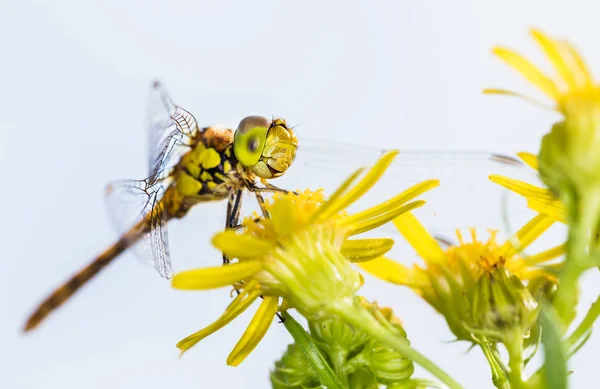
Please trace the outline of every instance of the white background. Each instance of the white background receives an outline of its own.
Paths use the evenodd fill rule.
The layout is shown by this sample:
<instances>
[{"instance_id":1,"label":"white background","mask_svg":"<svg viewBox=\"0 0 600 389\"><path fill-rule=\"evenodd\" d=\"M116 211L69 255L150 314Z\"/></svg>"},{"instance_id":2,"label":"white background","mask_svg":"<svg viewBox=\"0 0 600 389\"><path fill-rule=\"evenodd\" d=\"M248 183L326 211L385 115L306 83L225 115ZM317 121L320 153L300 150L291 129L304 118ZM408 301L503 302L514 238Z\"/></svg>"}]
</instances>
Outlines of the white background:
<instances>
[{"instance_id":1,"label":"white background","mask_svg":"<svg viewBox=\"0 0 600 389\"><path fill-rule=\"evenodd\" d=\"M2 1L0 5L0 162L3 169L0 228L0 373L3 388L268 388L268 372L291 339L283 327L275 324L253 354L238 368L226 367L225 359L251 317L246 314L180 359L174 343L217 318L229 300L226 289L196 294L174 291L150 269L126 254L33 334L25 336L19 332L27 315L39 299L115 238L103 206L104 183L117 178L142 178L146 169L146 142L143 118L149 83L157 77L163 80L178 103L192 111L203 125L235 120L254 113L282 116L298 127L299 136L398 148L524 150L536 152L539 140L555 116L516 99L483 96L479 91L488 86L512 88L540 96L491 55L490 48L499 43L520 49L538 61L542 57L527 35L529 26L538 26L551 33L569 37L582 51L597 75L600 71L597 20L600 8L596 1L419 1L306 1L301 3L268 1L202 2L169 1ZM489 388L489 370L479 350L466 353L468 344L454 342L442 318L409 291L368 278L363 294L395 308L405 324L413 345L453 374L467 388ZM179 268L216 264L220 256L208 246L208 237L222 225L223 206L196 210L187 218L170 226L172 251ZM595 336L571 362L573 388L593 388L600 337ZM586 308L600 289L597 272L586 277L582 302Z\"/></svg>"}]
</instances>

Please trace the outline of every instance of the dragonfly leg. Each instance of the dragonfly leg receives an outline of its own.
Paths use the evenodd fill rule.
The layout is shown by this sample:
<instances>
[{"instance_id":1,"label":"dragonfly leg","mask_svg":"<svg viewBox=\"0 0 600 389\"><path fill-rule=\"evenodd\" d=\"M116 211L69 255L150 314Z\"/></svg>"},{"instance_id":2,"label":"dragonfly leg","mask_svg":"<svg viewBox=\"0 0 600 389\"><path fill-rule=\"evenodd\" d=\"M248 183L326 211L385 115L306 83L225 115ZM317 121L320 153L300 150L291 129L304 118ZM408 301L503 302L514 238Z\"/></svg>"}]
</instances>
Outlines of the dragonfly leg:
<instances>
[{"instance_id":1,"label":"dragonfly leg","mask_svg":"<svg viewBox=\"0 0 600 389\"><path fill-rule=\"evenodd\" d=\"M269 193L277 192L284 193L288 193L291 191L276 186L271 184L264 179L261 179L261 184L265 186L263 187L259 187L253 186L249 187L249 190L255 192L271 192ZM295 191L292 191L296 194L299 194Z\"/></svg>"},{"instance_id":2,"label":"dragonfly leg","mask_svg":"<svg viewBox=\"0 0 600 389\"><path fill-rule=\"evenodd\" d=\"M285 321L285 317L283 317L278 311L276 314L277 318L278 316L279 322L280 323L284 323Z\"/></svg>"},{"instance_id":3,"label":"dragonfly leg","mask_svg":"<svg viewBox=\"0 0 600 389\"><path fill-rule=\"evenodd\" d=\"M273 192L277 192L288 193L289 191L285 189L277 187L277 186L271 184L265 180L263 179L261 182L266 190L266 191Z\"/></svg>"},{"instance_id":4,"label":"dragonfly leg","mask_svg":"<svg viewBox=\"0 0 600 389\"><path fill-rule=\"evenodd\" d=\"M253 184L248 185L248 190L254 193L257 199L259 205L261 209L262 213L265 218L269 218L270 217L265 205L265 201L262 193L271 193L275 192L284 193L289 193L289 191L270 184L264 181L262 183L266 187L258 187ZM296 192L293 193L297 194Z\"/></svg>"},{"instance_id":5,"label":"dragonfly leg","mask_svg":"<svg viewBox=\"0 0 600 389\"><path fill-rule=\"evenodd\" d=\"M266 208L265 200L263 196L262 197L262 192L258 191L254 191L254 193L256 197L262 212L263 216L266 218L270 218L270 216L268 211Z\"/></svg>"},{"instance_id":6,"label":"dragonfly leg","mask_svg":"<svg viewBox=\"0 0 600 389\"><path fill-rule=\"evenodd\" d=\"M236 192L231 194L228 199L226 219L226 224L225 228L232 228L236 227L239 223L240 214L241 210L242 194L242 189L238 189ZM224 252L222 255L223 260L223 264L228 264L230 261Z\"/></svg>"},{"instance_id":7,"label":"dragonfly leg","mask_svg":"<svg viewBox=\"0 0 600 389\"><path fill-rule=\"evenodd\" d=\"M276 312L276 316L278 317L279 321L278 323L280 324L285 322L285 318L278 312ZM264 296L260 295L259 297L262 299L264 299ZM239 295L239 291L236 290L236 293L237 291Z\"/></svg>"}]
</instances>

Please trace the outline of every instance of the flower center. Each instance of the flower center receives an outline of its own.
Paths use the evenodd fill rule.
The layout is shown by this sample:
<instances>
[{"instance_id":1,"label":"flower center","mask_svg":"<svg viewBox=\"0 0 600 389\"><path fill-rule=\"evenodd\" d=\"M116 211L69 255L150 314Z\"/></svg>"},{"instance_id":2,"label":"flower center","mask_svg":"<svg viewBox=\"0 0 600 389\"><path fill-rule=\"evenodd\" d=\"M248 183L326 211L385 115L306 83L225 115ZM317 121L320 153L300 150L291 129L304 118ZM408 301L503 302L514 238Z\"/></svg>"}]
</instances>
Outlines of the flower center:
<instances>
[{"instance_id":1,"label":"flower center","mask_svg":"<svg viewBox=\"0 0 600 389\"><path fill-rule=\"evenodd\" d=\"M498 268L506 265L506 263L512 259L505 256L505 251L502 245L498 244L497 239L497 231L493 230L488 231L490 235L486 241L479 241L475 229L469 229L471 240L466 242L462 235L461 231L456 230L456 235L460 244L451 247L446 251L447 263L446 268L450 270L459 277L464 276L461 269L467 268L474 279L478 279L480 275L493 273Z\"/></svg>"},{"instance_id":2,"label":"flower center","mask_svg":"<svg viewBox=\"0 0 600 389\"><path fill-rule=\"evenodd\" d=\"M492 255L485 256L481 255L477 263L480 270L485 274L490 274L494 272L498 267L503 266L507 262L503 256L498 256L491 253Z\"/></svg>"}]
</instances>

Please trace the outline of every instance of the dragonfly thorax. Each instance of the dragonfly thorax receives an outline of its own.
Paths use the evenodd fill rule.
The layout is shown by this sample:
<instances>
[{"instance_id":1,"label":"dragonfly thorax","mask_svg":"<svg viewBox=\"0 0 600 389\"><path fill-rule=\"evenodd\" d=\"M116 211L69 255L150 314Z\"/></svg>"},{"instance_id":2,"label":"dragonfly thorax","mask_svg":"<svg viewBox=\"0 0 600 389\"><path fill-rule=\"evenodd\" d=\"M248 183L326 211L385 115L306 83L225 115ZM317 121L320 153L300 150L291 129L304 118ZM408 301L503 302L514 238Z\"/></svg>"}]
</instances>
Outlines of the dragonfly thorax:
<instances>
[{"instance_id":1,"label":"dragonfly thorax","mask_svg":"<svg viewBox=\"0 0 600 389\"><path fill-rule=\"evenodd\" d=\"M233 192L244 185L243 172L233 152L233 134L231 130L212 127L201 129L194 138L190 148L180 159L174 168L171 176L172 180L162 199L166 218L183 218L193 206L201 202L225 199Z\"/></svg>"}]
</instances>

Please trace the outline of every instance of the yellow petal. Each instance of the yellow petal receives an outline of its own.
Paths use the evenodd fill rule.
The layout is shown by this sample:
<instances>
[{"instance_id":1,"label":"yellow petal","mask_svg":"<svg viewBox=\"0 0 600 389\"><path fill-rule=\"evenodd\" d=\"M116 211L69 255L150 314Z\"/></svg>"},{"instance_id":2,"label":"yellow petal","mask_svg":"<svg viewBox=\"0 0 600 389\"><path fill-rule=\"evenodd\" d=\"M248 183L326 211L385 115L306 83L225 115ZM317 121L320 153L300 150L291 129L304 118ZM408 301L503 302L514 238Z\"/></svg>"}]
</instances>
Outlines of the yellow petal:
<instances>
[{"instance_id":1,"label":"yellow petal","mask_svg":"<svg viewBox=\"0 0 600 389\"><path fill-rule=\"evenodd\" d=\"M528 198L528 204L529 208L539 213L545 214L562 223L566 223L566 210L564 204L558 200L542 200L534 198Z\"/></svg>"},{"instance_id":2,"label":"yellow petal","mask_svg":"<svg viewBox=\"0 0 600 389\"><path fill-rule=\"evenodd\" d=\"M329 200L327 204L331 203L327 210L322 212L319 219L323 220L328 218L346 208L365 194L381 177L398 153L399 152L396 150L385 152L380 158L366 174L362 178L357 184L342 195L333 203Z\"/></svg>"},{"instance_id":3,"label":"yellow petal","mask_svg":"<svg viewBox=\"0 0 600 389\"><path fill-rule=\"evenodd\" d=\"M514 97L519 98L539 107L547 110L556 111L555 107L549 105L545 103L539 101L531 97L524 95L520 93L503 89L493 88L487 88L483 90L483 94L496 95L502 95Z\"/></svg>"},{"instance_id":4,"label":"yellow petal","mask_svg":"<svg viewBox=\"0 0 600 389\"><path fill-rule=\"evenodd\" d=\"M250 323L248 327L230 354L227 359L227 364L231 366L237 366L244 360L263 338L270 326L277 311L278 305L278 297L272 296L265 296L259 308Z\"/></svg>"},{"instance_id":5,"label":"yellow petal","mask_svg":"<svg viewBox=\"0 0 600 389\"><path fill-rule=\"evenodd\" d=\"M172 280L172 287L184 290L204 290L217 288L226 286L230 286L253 275L262 268L259 260L245 260L245 261L224 266L213 267L197 269L182 272L175 275Z\"/></svg>"},{"instance_id":6,"label":"yellow petal","mask_svg":"<svg viewBox=\"0 0 600 389\"><path fill-rule=\"evenodd\" d=\"M509 257L520 251L524 250L554 224L555 220L547 215L543 214L538 214L516 233L513 239L508 240L503 246L502 250L504 253L505 257Z\"/></svg>"},{"instance_id":7,"label":"yellow petal","mask_svg":"<svg viewBox=\"0 0 600 389\"><path fill-rule=\"evenodd\" d=\"M433 188L439 186L440 182L436 179L424 181L409 188L398 195L376 206L372 207L348 217L344 222L346 224L352 224L362 220L370 219L391 211Z\"/></svg>"},{"instance_id":8,"label":"yellow petal","mask_svg":"<svg viewBox=\"0 0 600 389\"><path fill-rule=\"evenodd\" d=\"M329 209L337 203L339 199L346 191L349 187L363 171L363 168L357 170L344 181L329 198L325 203L325 204L320 207L311 215L310 222L313 222L317 220L323 220L322 214L326 213L332 215L336 212L330 212Z\"/></svg>"},{"instance_id":9,"label":"yellow petal","mask_svg":"<svg viewBox=\"0 0 600 389\"><path fill-rule=\"evenodd\" d=\"M535 255L532 255L524 259L525 264L529 267L538 265L556 258L564 254L566 245L562 244L542 252Z\"/></svg>"},{"instance_id":10,"label":"yellow petal","mask_svg":"<svg viewBox=\"0 0 600 389\"><path fill-rule=\"evenodd\" d=\"M578 77L577 82L584 88L593 86L594 82L593 78L589 69L586 65L584 60L576 49L569 41L564 41L559 43L563 51L568 54L572 65L575 70L575 73Z\"/></svg>"},{"instance_id":11,"label":"yellow petal","mask_svg":"<svg viewBox=\"0 0 600 389\"><path fill-rule=\"evenodd\" d=\"M529 208L539 213L545 214L553 218L558 221L565 223L565 209L564 204L555 198L553 193L548 189L540 188L525 182L496 175L492 175L488 178L494 182L526 198Z\"/></svg>"},{"instance_id":12,"label":"yellow petal","mask_svg":"<svg viewBox=\"0 0 600 389\"><path fill-rule=\"evenodd\" d=\"M560 48L559 44L539 30L532 29L531 34L538 44L542 49L560 76L564 81L570 90L573 90L577 88L577 84L575 80L575 76L572 69L563 55L563 52Z\"/></svg>"},{"instance_id":13,"label":"yellow petal","mask_svg":"<svg viewBox=\"0 0 600 389\"><path fill-rule=\"evenodd\" d=\"M547 76L522 56L519 54L509 49L508 49L498 47L493 49L493 53L510 66L517 71L530 82L536 86L550 97L556 101L560 100L561 94L557 86L552 79Z\"/></svg>"},{"instance_id":14,"label":"yellow petal","mask_svg":"<svg viewBox=\"0 0 600 389\"><path fill-rule=\"evenodd\" d=\"M353 262L362 262L371 260L381 256L387 252L392 248L394 243L393 239L387 238L374 238L370 239L353 239L344 241L340 252L349 260Z\"/></svg>"},{"instance_id":15,"label":"yellow petal","mask_svg":"<svg viewBox=\"0 0 600 389\"><path fill-rule=\"evenodd\" d=\"M294 231L297 226L296 208L291 198L289 197L283 197L274 202L270 212L271 219L273 224L273 228L277 236L289 236Z\"/></svg>"},{"instance_id":16,"label":"yellow petal","mask_svg":"<svg viewBox=\"0 0 600 389\"><path fill-rule=\"evenodd\" d=\"M530 280L542 277L544 277L549 280L554 282L558 282L558 278L553 274L555 269L548 267L543 268L536 268L532 269L528 268L520 269L514 273L519 279L524 280ZM559 268L555 270L560 270Z\"/></svg>"},{"instance_id":17,"label":"yellow petal","mask_svg":"<svg viewBox=\"0 0 600 389\"><path fill-rule=\"evenodd\" d=\"M444 261L445 257L445 253L439 245L437 241L432 237L413 214L409 212L403 214L394 220L393 222L396 227L412 247L416 250L417 254L427 262L432 263L436 263Z\"/></svg>"},{"instance_id":18,"label":"yellow petal","mask_svg":"<svg viewBox=\"0 0 600 389\"><path fill-rule=\"evenodd\" d=\"M265 253L273 247L272 243L262 240L254 236L246 234L240 234L233 230L229 230L218 233L214 236L212 242L214 246L226 254L231 258L251 258L263 256Z\"/></svg>"},{"instance_id":19,"label":"yellow petal","mask_svg":"<svg viewBox=\"0 0 600 389\"><path fill-rule=\"evenodd\" d=\"M518 157L526 164L533 169L537 171L539 169L538 166L538 159L536 155L528 152L520 152L516 154L518 155Z\"/></svg>"},{"instance_id":20,"label":"yellow petal","mask_svg":"<svg viewBox=\"0 0 600 389\"><path fill-rule=\"evenodd\" d=\"M418 273L409 269L405 266L386 257L380 257L371 261L358 263L359 267L368 273L378 278L391 283L417 288L421 287L426 283L426 279L422 277L419 277Z\"/></svg>"},{"instance_id":21,"label":"yellow petal","mask_svg":"<svg viewBox=\"0 0 600 389\"><path fill-rule=\"evenodd\" d=\"M210 325L195 333L183 339L177 343L177 348L181 349L181 355L202 340L225 326L247 309L259 296L260 292L258 289L252 289L248 294L245 288L240 295L239 294L229 306L222 316Z\"/></svg>"},{"instance_id":22,"label":"yellow petal","mask_svg":"<svg viewBox=\"0 0 600 389\"><path fill-rule=\"evenodd\" d=\"M489 178L492 182L496 183L518 194L527 198L533 198L546 200L550 200L554 199L554 196L550 190L538 187L534 185L518 180L498 175L490 175Z\"/></svg>"},{"instance_id":23,"label":"yellow petal","mask_svg":"<svg viewBox=\"0 0 600 389\"><path fill-rule=\"evenodd\" d=\"M390 221L405 213L409 212L424 205L426 202L422 200L418 200L420 201L415 201L393 210L385 214L375 217L371 219L362 221L352 226L349 232L350 235L354 235L369 231L389 222ZM343 225L347 225L346 221L344 221Z\"/></svg>"}]
</instances>

